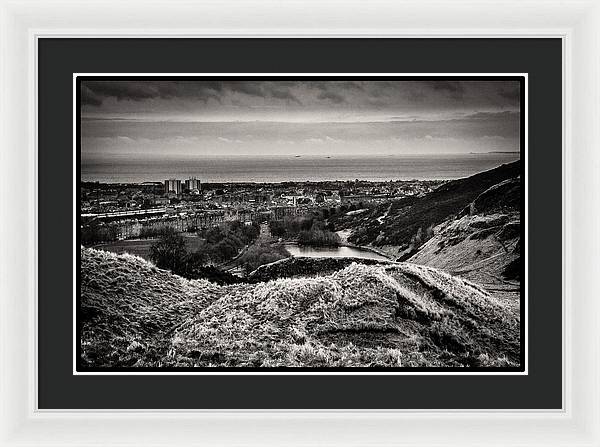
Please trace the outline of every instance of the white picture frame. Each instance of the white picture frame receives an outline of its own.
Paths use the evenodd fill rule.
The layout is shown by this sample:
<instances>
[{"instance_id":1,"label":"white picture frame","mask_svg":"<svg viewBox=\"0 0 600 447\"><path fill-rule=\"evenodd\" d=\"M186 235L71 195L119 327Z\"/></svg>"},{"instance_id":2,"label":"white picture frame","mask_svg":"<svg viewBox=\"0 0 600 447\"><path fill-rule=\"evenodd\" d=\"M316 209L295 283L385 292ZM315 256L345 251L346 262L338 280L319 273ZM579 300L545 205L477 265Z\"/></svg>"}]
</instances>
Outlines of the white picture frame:
<instances>
[{"instance_id":1,"label":"white picture frame","mask_svg":"<svg viewBox=\"0 0 600 447\"><path fill-rule=\"evenodd\" d=\"M266 0L192 2L181 0L147 2L142 0L116 1L0 0L0 214L3 218L0 231L0 445L253 445L356 445L523 446L600 446L600 301L596 295L600 285L600 173L600 4L597 0L567 1L550 0L444 1L415 0L367 2L327 0L282 1ZM563 43L563 241L563 269L563 376L564 406L561 410L477 411L425 410L373 411L74 411L42 411L37 408L36 342L37 258L37 40L41 37L424 37L559 37Z\"/></svg>"}]
</instances>

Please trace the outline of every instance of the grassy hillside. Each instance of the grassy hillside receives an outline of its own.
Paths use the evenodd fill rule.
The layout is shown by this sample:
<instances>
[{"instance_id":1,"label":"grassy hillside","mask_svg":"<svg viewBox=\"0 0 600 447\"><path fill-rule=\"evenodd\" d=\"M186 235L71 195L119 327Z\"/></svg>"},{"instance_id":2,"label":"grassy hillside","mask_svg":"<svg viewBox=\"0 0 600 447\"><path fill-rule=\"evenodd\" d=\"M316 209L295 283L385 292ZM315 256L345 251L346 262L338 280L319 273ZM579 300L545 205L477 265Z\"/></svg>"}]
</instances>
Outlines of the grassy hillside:
<instances>
[{"instance_id":1,"label":"grassy hillside","mask_svg":"<svg viewBox=\"0 0 600 447\"><path fill-rule=\"evenodd\" d=\"M468 281L450 276L432 268L404 263L373 265L352 264L332 274L317 277L282 279L254 284L218 286L203 280L189 281L157 268L142 259L128 255L119 255L91 249L81 249L81 292L82 362L90 366L253 366L257 367L306 366L517 366L519 354L519 317L494 297Z\"/></svg>"},{"instance_id":2,"label":"grassy hillside","mask_svg":"<svg viewBox=\"0 0 600 447\"><path fill-rule=\"evenodd\" d=\"M434 229L434 237L428 241L408 261L441 269L453 275L458 275L483 285L488 290L507 293L512 292L517 298L520 290L521 260L521 237L520 204L521 196L520 177L501 182L489 188L481 194L457 217L446 221ZM512 300L518 304L519 299Z\"/></svg>"},{"instance_id":3,"label":"grassy hillside","mask_svg":"<svg viewBox=\"0 0 600 447\"><path fill-rule=\"evenodd\" d=\"M424 231L428 228L434 227L457 215L487 189L505 180L520 176L521 162L516 161L466 178L447 182L432 192L422 197L410 197L389 203L379 205L359 214L338 216L330 219L337 230L351 229L352 233L348 240L356 245L392 246L399 247L399 252L409 247L412 238L420 229Z\"/></svg>"}]
</instances>

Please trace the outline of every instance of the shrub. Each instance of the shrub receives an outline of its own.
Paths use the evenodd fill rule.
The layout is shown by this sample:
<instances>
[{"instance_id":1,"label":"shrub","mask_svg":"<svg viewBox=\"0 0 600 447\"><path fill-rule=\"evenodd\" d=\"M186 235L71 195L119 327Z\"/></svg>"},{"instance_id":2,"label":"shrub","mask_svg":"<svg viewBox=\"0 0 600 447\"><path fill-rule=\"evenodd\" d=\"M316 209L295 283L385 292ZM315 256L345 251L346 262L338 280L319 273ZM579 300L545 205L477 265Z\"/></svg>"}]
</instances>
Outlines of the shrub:
<instances>
[{"instance_id":1,"label":"shrub","mask_svg":"<svg viewBox=\"0 0 600 447\"><path fill-rule=\"evenodd\" d=\"M275 220L271 220L269 223L269 227L271 235L274 237L284 237L286 233L286 230L283 221Z\"/></svg>"},{"instance_id":2,"label":"shrub","mask_svg":"<svg viewBox=\"0 0 600 447\"><path fill-rule=\"evenodd\" d=\"M290 256L289 252L282 245L258 244L250 247L242 256L240 260L247 274L255 270L262 265L268 264L286 258Z\"/></svg>"},{"instance_id":3,"label":"shrub","mask_svg":"<svg viewBox=\"0 0 600 447\"><path fill-rule=\"evenodd\" d=\"M223 223L219 226L201 230L197 234L206 240L207 244L203 248L203 252L214 262L226 262L235 257L245 245L252 243L260 234L260 228L258 224L246 225L238 221Z\"/></svg>"},{"instance_id":4,"label":"shrub","mask_svg":"<svg viewBox=\"0 0 600 447\"><path fill-rule=\"evenodd\" d=\"M118 237L117 227L113 225L109 225L101 224L97 221L93 221L88 225L82 227L80 231L81 237L81 245L88 246L101 243L115 241Z\"/></svg>"},{"instance_id":5,"label":"shrub","mask_svg":"<svg viewBox=\"0 0 600 447\"><path fill-rule=\"evenodd\" d=\"M241 282L242 280L227 272L225 272L213 266L204 265L209 261L209 257L216 257L210 250L215 248L205 243L197 252L187 253L184 242L183 237L174 230L170 229L163 232L161 238L151 248L150 256L152 260L158 267L172 271L172 272L188 279L206 279L220 285L233 284Z\"/></svg>"},{"instance_id":6,"label":"shrub","mask_svg":"<svg viewBox=\"0 0 600 447\"><path fill-rule=\"evenodd\" d=\"M150 258L157 267L170 270L175 273L180 273L185 270L185 259L187 254L183 237L174 230L172 228L164 231L160 239L150 247Z\"/></svg>"},{"instance_id":7,"label":"shrub","mask_svg":"<svg viewBox=\"0 0 600 447\"><path fill-rule=\"evenodd\" d=\"M339 236L335 233L328 230L322 230L314 228L309 231L301 231L298 237L298 242L300 245L315 246L338 246L341 244L341 240Z\"/></svg>"}]
</instances>

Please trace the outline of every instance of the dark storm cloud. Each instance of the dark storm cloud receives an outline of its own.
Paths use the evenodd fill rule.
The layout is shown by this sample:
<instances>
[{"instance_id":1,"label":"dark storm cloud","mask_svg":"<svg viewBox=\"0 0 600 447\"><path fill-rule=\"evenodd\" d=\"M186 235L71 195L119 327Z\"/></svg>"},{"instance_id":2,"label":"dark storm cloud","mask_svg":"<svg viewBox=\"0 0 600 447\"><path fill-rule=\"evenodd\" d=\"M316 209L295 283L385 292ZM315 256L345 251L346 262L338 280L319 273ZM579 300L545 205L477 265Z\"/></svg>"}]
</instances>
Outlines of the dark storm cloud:
<instances>
[{"instance_id":1,"label":"dark storm cloud","mask_svg":"<svg viewBox=\"0 0 600 447\"><path fill-rule=\"evenodd\" d=\"M431 83L434 90L441 90L448 91L454 93L460 93L464 92L464 88L460 81L435 81Z\"/></svg>"},{"instance_id":2,"label":"dark storm cloud","mask_svg":"<svg viewBox=\"0 0 600 447\"><path fill-rule=\"evenodd\" d=\"M148 99L173 99L177 98L201 100L205 102L212 99L220 103L224 95L235 93L246 95L250 97L283 99L301 104L300 100L291 92L289 87L275 83L232 81L137 81L82 81L82 99L84 104L100 106L105 98L114 98L119 101L142 101Z\"/></svg>"},{"instance_id":3,"label":"dark storm cloud","mask_svg":"<svg viewBox=\"0 0 600 447\"><path fill-rule=\"evenodd\" d=\"M360 81L319 80L315 81L273 81L197 80L161 81L96 80L81 82L82 105L98 109L110 98L112 112L122 110L131 113L144 110L144 106L125 105L124 103L148 103L151 112L160 112L161 108L182 109L182 102L196 101L202 104L210 103L212 107L232 105L253 108L291 105L307 107L337 107L341 109L349 107L370 108L393 108L402 107L406 109L448 110L459 106L468 109L518 108L520 94L519 83L515 81L457 81L453 80L423 81L384 80ZM163 105L159 104L153 100L163 100Z\"/></svg>"},{"instance_id":4,"label":"dark storm cloud","mask_svg":"<svg viewBox=\"0 0 600 447\"><path fill-rule=\"evenodd\" d=\"M94 99L86 103L93 105L101 105L104 99L110 98L114 98L118 100L139 101L158 98L167 99L182 97L190 97L204 101L211 99L220 100L218 93L223 87L219 83L207 83L158 81L144 82L118 81L84 81L82 84L82 95L85 91L85 97Z\"/></svg>"},{"instance_id":5,"label":"dark storm cloud","mask_svg":"<svg viewBox=\"0 0 600 447\"><path fill-rule=\"evenodd\" d=\"M476 80L462 81L451 78L425 81L381 79L363 80L330 79L307 80L296 79L268 80L234 80L230 78L212 79L151 80L147 81L107 78L81 81L82 117L160 122L236 122L240 121L307 122L360 122L452 120L457 118L482 121L495 119L490 115L477 115L477 113L498 113L519 111L520 93L519 82L514 80Z\"/></svg>"},{"instance_id":6,"label":"dark storm cloud","mask_svg":"<svg viewBox=\"0 0 600 447\"><path fill-rule=\"evenodd\" d=\"M318 91L317 99L325 102L329 102L335 104L349 103L351 99L355 98L362 93L366 93L363 87L359 82L351 81L314 81L307 85Z\"/></svg>"},{"instance_id":7,"label":"dark storm cloud","mask_svg":"<svg viewBox=\"0 0 600 447\"><path fill-rule=\"evenodd\" d=\"M222 82L220 83L215 83L215 88L220 92L224 92L228 91L240 93L250 96L261 97L265 97L265 87L262 83L246 82Z\"/></svg>"},{"instance_id":8,"label":"dark storm cloud","mask_svg":"<svg viewBox=\"0 0 600 447\"><path fill-rule=\"evenodd\" d=\"M288 90L287 90L283 88L277 89L278 88L274 88L270 90L270 94L273 98L285 100L290 101L292 101L300 105L303 103L294 95Z\"/></svg>"},{"instance_id":9,"label":"dark storm cloud","mask_svg":"<svg viewBox=\"0 0 600 447\"><path fill-rule=\"evenodd\" d=\"M102 98L97 95L85 85L81 85L81 100L83 105L101 106L102 102Z\"/></svg>"},{"instance_id":10,"label":"dark storm cloud","mask_svg":"<svg viewBox=\"0 0 600 447\"><path fill-rule=\"evenodd\" d=\"M267 99L271 98L295 103L299 105L303 104L302 98L298 95L310 96L310 92L314 90L316 99L326 103L339 104L347 102L349 98L365 90L360 83L352 81L316 81L312 82L282 81L265 82L257 81L120 81L82 81L82 100L85 105L100 106L105 99L113 98L119 101L141 101L149 99L197 99L205 102L212 99L220 103L225 96L232 94L240 94L250 97Z\"/></svg>"},{"instance_id":11,"label":"dark storm cloud","mask_svg":"<svg viewBox=\"0 0 600 447\"><path fill-rule=\"evenodd\" d=\"M509 100L514 101L519 100L520 98L520 87L518 84L515 86L508 86L504 88L500 89L499 94L502 97Z\"/></svg>"},{"instance_id":12,"label":"dark storm cloud","mask_svg":"<svg viewBox=\"0 0 600 447\"><path fill-rule=\"evenodd\" d=\"M274 83L239 81L226 81L222 82L212 82L208 84L214 90L222 94L235 93L240 93L251 97L264 98L272 98L295 102L301 105L301 101L291 92L289 87L295 85L295 82L290 85L284 85L278 82Z\"/></svg>"},{"instance_id":13,"label":"dark storm cloud","mask_svg":"<svg viewBox=\"0 0 600 447\"><path fill-rule=\"evenodd\" d=\"M135 83L115 81L109 81L107 82L101 81L99 82L85 82L82 86L86 87L99 97L114 97L119 100L140 100L158 97L168 98L173 96L173 89L171 83Z\"/></svg>"},{"instance_id":14,"label":"dark storm cloud","mask_svg":"<svg viewBox=\"0 0 600 447\"><path fill-rule=\"evenodd\" d=\"M346 98L340 94L333 91L325 90L324 90L318 95L318 99L324 100L328 100L336 104L340 104L346 102Z\"/></svg>"},{"instance_id":15,"label":"dark storm cloud","mask_svg":"<svg viewBox=\"0 0 600 447\"><path fill-rule=\"evenodd\" d=\"M456 99L462 99L465 92L465 88L460 81L436 81L431 83L433 90L439 91L446 92Z\"/></svg>"}]
</instances>

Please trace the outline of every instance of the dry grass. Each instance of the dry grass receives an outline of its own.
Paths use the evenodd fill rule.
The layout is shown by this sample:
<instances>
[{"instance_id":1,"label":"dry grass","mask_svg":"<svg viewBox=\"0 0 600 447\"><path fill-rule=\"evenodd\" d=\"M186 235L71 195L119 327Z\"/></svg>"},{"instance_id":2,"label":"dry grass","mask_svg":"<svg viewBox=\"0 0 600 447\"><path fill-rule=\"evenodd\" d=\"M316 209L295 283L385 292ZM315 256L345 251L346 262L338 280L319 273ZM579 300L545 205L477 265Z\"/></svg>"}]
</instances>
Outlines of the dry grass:
<instances>
[{"instance_id":1,"label":"dry grass","mask_svg":"<svg viewBox=\"0 0 600 447\"><path fill-rule=\"evenodd\" d=\"M447 275L432 268L402 263L371 265L354 264L325 276L280 279L256 284L217 286L206 281L189 281L161 270L136 257L82 249L81 281L83 361L92 366L246 366L259 367L302 366L325 367L348 366L515 366L519 360L519 323L498 300L469 281Z\"/></svg>"}]
</instances>

